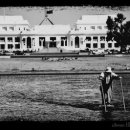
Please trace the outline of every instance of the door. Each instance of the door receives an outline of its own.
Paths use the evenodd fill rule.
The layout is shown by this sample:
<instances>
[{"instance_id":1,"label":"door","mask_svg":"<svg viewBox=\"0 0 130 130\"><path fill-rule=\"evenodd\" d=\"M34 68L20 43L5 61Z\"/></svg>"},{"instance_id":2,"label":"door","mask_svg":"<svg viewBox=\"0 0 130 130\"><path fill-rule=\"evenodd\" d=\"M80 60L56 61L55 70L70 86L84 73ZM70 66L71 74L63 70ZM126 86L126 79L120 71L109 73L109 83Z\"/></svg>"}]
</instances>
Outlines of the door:
<instances>
[{"instance_id":1,"label":"door","mask_svg":"<svg viewBox=\"0 0 130 130\"><path fill-rule=\"evenodd\" d=\"M79 37L75 37L75 48L79 48Z\"/></svg>"}]
</instances>

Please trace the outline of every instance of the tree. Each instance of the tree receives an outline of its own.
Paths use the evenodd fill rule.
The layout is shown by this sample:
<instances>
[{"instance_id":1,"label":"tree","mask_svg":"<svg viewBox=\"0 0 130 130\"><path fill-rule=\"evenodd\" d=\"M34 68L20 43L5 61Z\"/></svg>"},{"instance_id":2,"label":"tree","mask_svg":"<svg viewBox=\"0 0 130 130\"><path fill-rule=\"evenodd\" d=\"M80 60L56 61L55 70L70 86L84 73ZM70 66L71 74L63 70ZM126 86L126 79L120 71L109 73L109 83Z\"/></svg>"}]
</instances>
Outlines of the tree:
<instances>
[{"instance_id":1,"label":"tree","mask_svg":"<svg viewBox=\"0 0 130 130\"><path fill-rule=\"evenodd\" d=\"M130 45L130 21L127 21L124 25L125 33L124 37L126 37L124 39L126 44L129 45Z\"/></svg>"},{"instance_id":2,"label":"tree","mask_svg":"<svg viewBox=\"0 0 130 130\"><path fill-rule=\"evenodd\" d=\"M122 14L118 13L117 15L118 16L113 19L112 19L109 15L107 20L106 22L108 30L107 35L107 36L106 40L108 41L113 40L111 41L116 41L118 46L120 46L121 50L120 48L120 52L124 51L122 50L126 50L127 45L130 44L130 21L129 21L125 23L124 24L124 20L127 18Z\"/></svg>"}]
</instances>

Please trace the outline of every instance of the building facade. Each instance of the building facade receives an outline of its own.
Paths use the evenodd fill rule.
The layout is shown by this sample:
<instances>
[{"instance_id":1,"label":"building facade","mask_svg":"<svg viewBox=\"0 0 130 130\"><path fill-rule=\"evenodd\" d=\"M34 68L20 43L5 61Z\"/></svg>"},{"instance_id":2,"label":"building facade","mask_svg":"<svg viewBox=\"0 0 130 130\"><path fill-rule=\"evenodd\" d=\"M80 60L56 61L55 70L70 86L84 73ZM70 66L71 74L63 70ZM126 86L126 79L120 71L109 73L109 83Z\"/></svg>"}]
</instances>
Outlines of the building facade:
<instances>
[{"instance_id":1,"label":"building facade","mask_svg":"<svg viewBox=\"0 0 130 130\"><path fill-rule=\"evenodd\" d=\"M27 50L48 52L57 51L55 52L65 51L84 50L87 48L91 50L102 49L106 50L107 49L114 49L118 50L120 49L117 45L115 41L111 41L107 42L106 40L107 28L106 21L108 17L109 16L113 18L117 15L84 15L75 23L75 25L72 29L70 25L37 25L32 28L30 26L28 21L24 20L22 16L0 16L0 50L5 50L10 51L21 50L19 51Z\"/></svg>"},{"instance_id":2,"label":"building facade","mask_svg":"<svg viewBox=\"0 0 130 130\"><path fill-rule=\"evenodd\" d=\"M26 32L29 36L30 34L30 28L29 24L27 20L24 20L22 16L0 16L0 50L9 50L7 51L21 50L25 48L25 50L27 45L25 45L23 40L22 37L27 35L26 34Z\"/></svg>"},{"instance_id":3,"label":"building facade","mask_svg":"<svg viewBox=\"0 0 130 130\"><path fill-rule=\"evenodd\" d=\"M79 50L83 50L87 48L91 50L104 49L104 50L109 49L114 49L118 50L120 49L117 45L115 41L106 41L107 33L107 27L106 23L108 16L111 16L113 18L117 15L84 15L80 18L82 19L77 20L76 24L75 25L75 29L74 27L72 31L71 29L70 38L71 36L71 42L75 49Z\"/></svg>"},{"instance_id":4,"label":"building facade","mask_svg":"<svg viewBox=\"0 0 130 130\"><path fill-rule=\"evenodd\" d=\"M70 25L38 25L33 28L33 29L35 33L35 41L36 45L35 47L35 51L44 51L42 52L48 51L46 52L52 51L50 52L54 51L58 51L58 52L62 50L63 49L65 50L69 45L69 39L68 41L69 37L68 33L70 30Z\"/></svg>"}]
</instances>

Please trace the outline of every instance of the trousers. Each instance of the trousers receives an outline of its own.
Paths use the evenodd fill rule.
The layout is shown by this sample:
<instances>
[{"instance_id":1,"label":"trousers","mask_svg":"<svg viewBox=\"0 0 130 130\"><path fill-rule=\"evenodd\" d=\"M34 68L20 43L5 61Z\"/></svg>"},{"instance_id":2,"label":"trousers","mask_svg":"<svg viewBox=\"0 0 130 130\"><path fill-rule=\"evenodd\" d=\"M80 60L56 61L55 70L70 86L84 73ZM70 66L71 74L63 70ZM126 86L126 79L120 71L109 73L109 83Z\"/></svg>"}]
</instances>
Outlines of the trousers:
<instances>
[{"instance_id":1,"label":"trousers","mask_svg":"<svg viewBox=\"0 0 130 130\"><path fill-rule=\"evenodd\" d=\"M107 86L103 86L103 90L102 91L102 86L100 86L101 96L102 100L102 104L104 104L104 98L105 100L106 105L108 102L110 104L111 103L112 95L112 87L110 86L106 91L105 87Z\"/></svg>"}]
</instances>

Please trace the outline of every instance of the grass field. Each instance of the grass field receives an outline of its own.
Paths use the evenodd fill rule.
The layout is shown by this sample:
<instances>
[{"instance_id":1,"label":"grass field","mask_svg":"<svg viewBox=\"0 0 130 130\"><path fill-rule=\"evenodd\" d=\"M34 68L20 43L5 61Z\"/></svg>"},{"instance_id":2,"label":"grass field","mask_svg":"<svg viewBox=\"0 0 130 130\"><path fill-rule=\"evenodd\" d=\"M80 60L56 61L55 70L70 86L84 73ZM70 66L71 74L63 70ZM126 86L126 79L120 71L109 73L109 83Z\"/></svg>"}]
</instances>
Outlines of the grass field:
<instances>
[{"instance_id":1,"label":"grass field","mask_svg":"<svg viewBox=\"0 0 130 130\"><path fill-rule=\"evenodd\" d=\"M113 86L113 99L111 103L115 105L114 109L110 110L106 113L104 113L104 109L100 109L99 106L101 103L101 98L99 88L100 82L99 84L98 75L68 75L36 76L29 75L27 76L8 76L0 77L0 121L18 121L16 120L23 121L102 121L106 120L113 121L126 121L130 119L130 113L129 115L130 107L130 92L129 86L130 84L128 75L122 75L123 79L123 85L125 101L127 111L125 113L123 107L121 89L120 85L120 81L114 81Z\"/></svg>"},{"instance_id":2,"label":"grass field","mask_svg":"<svg viewBox=\"0 0 130 130\"><path fill-rule=\"evenodd\" d=\"M100 83L98 79L98 75L82 75L46 75L37 76L39 75L4 76L0 76L0 121L14 121L18 120L23 121L102 121L106 120L113 121L123 121L130 120L130 113L129 115L130 107L130 83L129 79L130 75L122 74L123 80L122 85L123 85L125 101L127 111L125 113L123 107L121 90L120 81L114 81L113 86L114 86L113 93L113 99L112 103L116 106L111 110L107 113L104 113L103 110L98 107L101 103L101 98L99 88ZM123 57L115 56L116 57L80 58L76 60L48 61L43 61L40 59L0 59L0 71L26 70L30 70L33 68L37 70L71 70L73 67L76 70L104 70L106 66L110 66L115 69L122 70L126 69L126 64L129 68L130 61L128 56Z\"/></svg>"},{"instance_id":3,"label":"grass field","mask_svg":"<svg viewBox=\"0 0 130 130\"><path fill-rule=\"evenodd\" d=\"M78 70L104 70L106 66L110 66L116 70L117 69L122 70L129 69L130 67L130 56L108 56L106 57L93 57L81 58L70 60L65 60L57 61L57 59L44 60L38 59L40 58L34 59L36 58L31 59L31 58L26 59L21 58L15 59L0 59L0 71L4 71L21 70L32 70L33 67L36 70L69 70L73 69Z\"/></svg>"}]
</instances>

